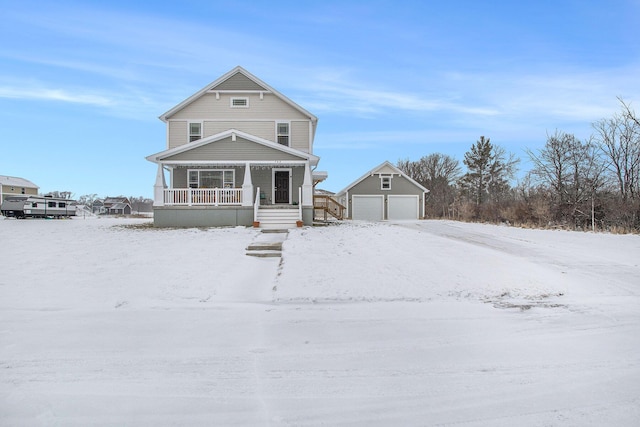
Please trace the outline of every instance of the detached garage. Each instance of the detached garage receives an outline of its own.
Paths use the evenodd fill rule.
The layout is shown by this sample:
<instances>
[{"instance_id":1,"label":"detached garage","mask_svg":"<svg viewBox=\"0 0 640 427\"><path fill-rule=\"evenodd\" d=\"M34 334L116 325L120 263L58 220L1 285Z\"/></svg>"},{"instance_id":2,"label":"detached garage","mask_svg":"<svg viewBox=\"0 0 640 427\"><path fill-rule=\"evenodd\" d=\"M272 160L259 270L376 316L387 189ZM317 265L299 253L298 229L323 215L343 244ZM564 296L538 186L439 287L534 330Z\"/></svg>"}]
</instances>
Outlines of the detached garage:
<instances>
[{"instance_id":1,"label":"detached garage","mask_svg":"<svg viewBox=\"0 0 640 427\"><path fill-rule=\"evenodd\" d=\"M424 198L428 190L387 161L368 172L359 179L335 195L337 200L347 208L347 217L356 220L378 221L387 220L405 220L418 219L424 217Z\"/></svg>"}]
</instances>

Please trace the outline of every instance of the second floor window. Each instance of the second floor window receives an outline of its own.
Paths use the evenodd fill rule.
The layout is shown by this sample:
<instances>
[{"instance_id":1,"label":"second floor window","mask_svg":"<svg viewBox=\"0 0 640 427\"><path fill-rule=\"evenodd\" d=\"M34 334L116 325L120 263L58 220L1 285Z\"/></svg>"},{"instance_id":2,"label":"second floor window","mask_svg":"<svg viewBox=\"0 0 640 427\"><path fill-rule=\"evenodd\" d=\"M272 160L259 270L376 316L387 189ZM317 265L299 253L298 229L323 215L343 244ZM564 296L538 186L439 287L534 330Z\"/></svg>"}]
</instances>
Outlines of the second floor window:
<instances>
[{"instance_id":1,"label":"second floor window","mask_svg":"<svg viewBox=\"0 0 640 427\"><path fill-rule=\"evenodd\" d=\"M190 122L189 125L189 142L191 142L202 138L202 123L198 122Z\"/></svg>"},{"instance_id":2,"label":"second floor window","mask_svg":"<svg viewBox=\"0 0 640 427\"><path fill-rule=\"evenodd\" d=\"M281 122L276 124L277 132L277 142L282 145L289 146L289 123L283 122Z\"/></svg>"},{"instance_id":3,"label":"second floor window","mask_svg":"<svg viewBox=\"0 0 640 427\"><path fill-rule=\"evenodd\" d=\"M391 177L385 176L387 177L383 176L381 178L381 189L384 190L390 190L391 188Z\"/></svg>"}]
</instances>

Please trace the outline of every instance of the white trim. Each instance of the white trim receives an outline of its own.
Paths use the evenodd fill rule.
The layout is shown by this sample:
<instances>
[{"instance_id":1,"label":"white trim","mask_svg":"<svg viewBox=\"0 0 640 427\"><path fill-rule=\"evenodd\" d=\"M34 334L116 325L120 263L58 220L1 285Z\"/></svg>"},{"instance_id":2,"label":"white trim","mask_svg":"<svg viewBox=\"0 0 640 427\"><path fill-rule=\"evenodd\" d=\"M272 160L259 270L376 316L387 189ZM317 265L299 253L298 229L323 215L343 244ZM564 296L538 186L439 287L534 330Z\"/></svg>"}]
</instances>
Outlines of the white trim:
<instances>
[{"instance_id":1,"label":"white trim","mask_svg":"<svg viewBox=\"0 0 640 427\"><path fill-rule=\"evenodd\" d=\"M202 120L187 120L187 143L193 142L203 138L204 136L204 121ZM200 124L200 136L199 138L192 141L191 138L191 125L192 123L196 123Z\"/></svg>"},{"instance_id":2,"label":"white trim","mask_svg":"<svg viewBox=\"0 0 640 427\"><path fill-rule=\"evenodd\" d=\"M248 160L230 160L232 161L222 160L177 160L173 161L161 161L155 162L168 166L193 165L195 166L200 165L227 165L242 166L248 163L252 165L277 166L285 167L286 166L300 166L305 165L307 161L301 160Z\"/></svg>"},{"instance_id":3,"label":"white trim","mask_svg":"<svg viewBox=\"0 0 640 427\"><path fill-rule=\"evenodd\" d=\"M392 187L392 181L393 175L389 175L379 174L380 182L380 189L383 191L391 191ZM388 179L388 188L385 188L384 185L385 179Z\"/></svg>"},{"instance_id":4,"label":"white trim","mask_svg":"<svg viewBox=\"0 0 640 427\"><path fill-rule=\"evenodd\" d=\"M220 119L214 118L207 118L201 120L204 122L230 122L228 121L237 122L268 122L272 123L275 121L272 119L265 119L257 118L253 119L249 118L244 119L242 118L232 118L234 119L224 118ZM285 120L276 120L279 122L283 122L287 121L292 123L295 122L312 123L307 119L287 119ZM175 122L198 121L181 118L177 118L175 119L168 119L167 123L171 122Z\"/></svg>"},{"instance_id":5,"label":"white trim","mask_svg":"<svg viewBox=\"0 0 640 427\"><path fill-rule=\"evenodd\" d=\"M391 206L391 200L395 199L408 198L415 198L416 202L416 214L415 218L410 218L413 219L419 219L420 217L420 196L418 195L402 194L389 194L391 195L387 195L388 202L387 211L387 219L391 220L392 219L388 216L391 210L390 204Z\"/></svg>"},{"instance_id":6,"label":"white trim","mask_svg":"<svg viewBox=\"0 0 640 427\"><path fill-rule=\"evenodd\" d=\"M272 196L271 200L274 205L275 203L275 190L276 192L275 183L275 178L276 172L289 172L289 182L288 184L289 188L288 195L289 197L288 204L292 204L292 177L293 175L292 168L272 168Z\"/></svg>"},{"instance_id":7,"label":"white trim","mask_svg":"<svg viewBox=\"0 0 640 427\"><path fill-rule=\"evenodd\" d=\"M297 104L281 93L277 91L267 84L241 67L237 66L189 97L166 112L158 117L165 123L170 115L171 116L205 94L237 73L240 73L258 85L264 88L264 92L270 92L310 119L314 124L318 122L318 118ZM233 91L232 92L238 93L241 91Z\"/></svg>"},{"instance_id":8,"label":"white trim","mask_svg":"<svg viewBox=\"0 0 640 427\"><path fill-rule=\"evenodd\" d=\"M222 172L222 187L213 187L216 188L236 188L236 178L235 174L236 170L234 169L225 169L205 168L187 169L187 170L187 182L186 188L210 188L208 187L200 187L200 182L201 178L200 176L200 172ZM190 187L191 182L189 173L193 171L198 172L198 178L197 187ZM229 171L231 171L233 176L232 181L232 187L225 187L224 174Z\"/></svg>"},{"instance_id":9,"label":"white trim","mask_svg":"<svg viewBox=\"0 0 640 427\"><path fill-rule=\"evenodd\" d=\"M400 176L405 178L416 186L420 189L425 192L429 192L429 190L407 175L395 166L386 161L374 168L335 194L338 197L369 177L376 175L384 174L377 172L387 165L389 167L393 170Z\"/></svg>"},{"instance_id":10,"label":"white trim","mask_svg":"<svg viewBox=\"0 0 640 427\"><path fill-rule=\"evenodd\" d=\"M285 146L269 140L234 129L228 129L228 130L206 137L189 144L184 144L146 157L147 160L155 163L162 162L162 159L168 157L194 149L223 139L229 137L234 133L243 138L249 141L254 142L279 151L296 156L309 161L312 165L316 166L320 158L315 155ZM170 161L166 163L174 163Z\"/></svg>"},{"instance_id":11,"label":"white trim","mask_svg":"<svg viewBox=\"0 0 640 427\"><path fill-rule=\"evenodd\" d=\"M233 97L233 96L229 98L230 100L230 108L235 109L249 108L249 97ZM237 101L235 100L241 101L245 101L245 105L234 105L234 101Z\"/></svg>"},{"instance_id":12,"label":"white trim","mask_svg":"<svg viewBox=\"0 0 640 427\"><path fill-rule=\"evenodd\" d=\"M272 92L268 90L261 90L257 89L251 90L235 90L227 89L223 90L215 89L210 89L205 92L208 93L230 94L254 94L258 93L258 94L262 93L271 94Z\"/></svg>"},{"instance_id":13,"label":"white trim","mask_svg":"<svg viewBox=\"0 0 640 427\"><path fill-rule=\"evenodd\" d=\"M381 207L380 216L381 220L385 220L385 214L384 210L385 204L385 195L353 195L351 196L352 200L352 208L355 203L355 199L366 199L364 198L373 199L380 199L381 201ZM351 214L351 218L353 219L353 211Z\"/></svg>"},{"instance_id":14,"label":"white trim","mask_svg":"<svg viewBox=\"0 0 640 427\"><path fill-rule=\"evenodd\" d=\"M280 145L287 147L291 147L292 137L292 131L291 120L276 120L275 123L275 130L274 128L275 134L274 141ZM287 124L288 131L287 135L288 141L288 145L280 144L278 141L279 134L278 130L278 126L281 124Z\"/></svg>"}]
</instances>

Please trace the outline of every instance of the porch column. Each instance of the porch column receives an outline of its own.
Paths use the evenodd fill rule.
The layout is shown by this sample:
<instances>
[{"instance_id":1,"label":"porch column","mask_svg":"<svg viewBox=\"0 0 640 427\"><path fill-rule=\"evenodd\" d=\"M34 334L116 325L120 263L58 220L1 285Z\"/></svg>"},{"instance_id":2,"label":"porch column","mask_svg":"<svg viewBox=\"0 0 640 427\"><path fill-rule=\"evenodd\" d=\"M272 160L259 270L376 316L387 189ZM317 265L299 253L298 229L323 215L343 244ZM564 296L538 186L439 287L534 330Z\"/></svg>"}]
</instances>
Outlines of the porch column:
<instances>
[{"instance_id":1,"label":"porch column","mask_svg":"<svg viewBox=\"0 0 640 427\"><path fill-rule=\"evenodd\" d=\"M157 171L156 180L154 186L154 201L153 206L164 206L164 192L166 185L164 174L163 165L159 162Z\"/></svg>"},{"instance_id":2,"label":"porch column","mask_svg":"<svg viewBox=\"0 0 640 427\"><path fill-rule=\"evenodd\" d=\"M252 206L254 201L253 198L253 187L250 169L250 164L248 161L245 165L244 181L242 187L242 206Z\"/></svg>"},{"instance_id":3,"label":"porch column","mask_svg":"<svg viewBox=\"0 0 640 427\"><path fill-rule=\"evenodd\" d=\"M305 161L304 178L302 188L302 201L300 202L302 206L313 206L313 184L310 166L308 160L306 163Z\"/></svg>"}]
</instances>

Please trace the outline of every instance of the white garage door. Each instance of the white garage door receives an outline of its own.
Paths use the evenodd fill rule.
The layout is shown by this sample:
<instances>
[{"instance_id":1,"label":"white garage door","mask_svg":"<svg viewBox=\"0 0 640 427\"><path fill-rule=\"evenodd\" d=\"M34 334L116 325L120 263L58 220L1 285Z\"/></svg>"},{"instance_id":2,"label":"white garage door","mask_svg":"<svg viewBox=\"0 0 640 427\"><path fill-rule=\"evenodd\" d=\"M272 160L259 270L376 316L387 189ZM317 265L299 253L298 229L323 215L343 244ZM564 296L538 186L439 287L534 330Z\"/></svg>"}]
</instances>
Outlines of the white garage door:
<instances>
[{"instance_id":1,"label":"white garage door","mask_svg":"<svg viewBox=\"0 0 640 427\"><path fill-rule=\"evenodd\" d=\"M353 220L381 221L383 218L383 205L384 196L372 195L354 195L352 198L352 211L351 216Z\"/></svg>"},{"instance_id":2,"label":"white garage door","mask_svg":"<svg viewBox=\"0 0 640 427\"><path fill-rule=\"evenodd\" d=\"M419 219L419 197L416 195L388 195L388 220L400 220Z\"/></svg>"}]
</instances>

